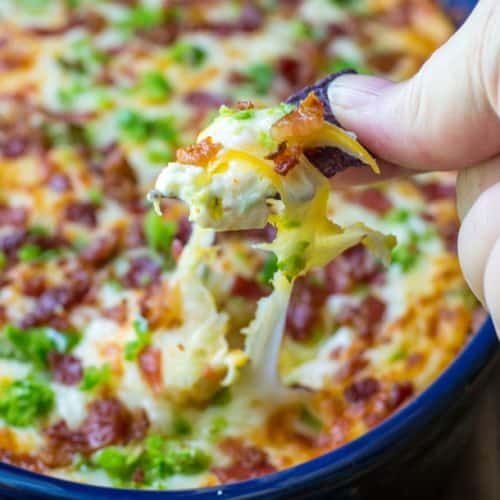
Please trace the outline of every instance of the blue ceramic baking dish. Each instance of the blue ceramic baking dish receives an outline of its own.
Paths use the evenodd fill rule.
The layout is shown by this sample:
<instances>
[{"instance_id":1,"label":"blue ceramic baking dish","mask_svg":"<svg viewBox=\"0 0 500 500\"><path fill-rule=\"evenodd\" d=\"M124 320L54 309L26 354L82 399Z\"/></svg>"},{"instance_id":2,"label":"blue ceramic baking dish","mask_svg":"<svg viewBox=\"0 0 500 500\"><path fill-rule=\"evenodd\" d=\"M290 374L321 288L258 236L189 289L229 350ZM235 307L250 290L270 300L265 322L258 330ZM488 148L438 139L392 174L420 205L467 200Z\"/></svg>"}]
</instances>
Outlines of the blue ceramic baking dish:
<instances>
[{"instance_id":1,"label":"blue ceramic baking dish","mask_svg":"<svg viewBox=\"0 0 500 500\"><path fill-rule=\"evenodd\" d=\"M468 437L478 398L486 384L488 376L497 356L497 340L492 323L489 319L469 342L453 363L430 387L397 413L369 433L343 447L311 461L269 476L223 487L175 492L132 491L83 485L40 475L0 463L0 498L33 499L66 499L122 500L133 498L137 500L202 500L214 498L249 499L292 499L329 498L340 500L426 498L429 491L435 492ZM443 0L443 4L459 24L475 6L476 0Z\"/></svg>"}]
</instances>

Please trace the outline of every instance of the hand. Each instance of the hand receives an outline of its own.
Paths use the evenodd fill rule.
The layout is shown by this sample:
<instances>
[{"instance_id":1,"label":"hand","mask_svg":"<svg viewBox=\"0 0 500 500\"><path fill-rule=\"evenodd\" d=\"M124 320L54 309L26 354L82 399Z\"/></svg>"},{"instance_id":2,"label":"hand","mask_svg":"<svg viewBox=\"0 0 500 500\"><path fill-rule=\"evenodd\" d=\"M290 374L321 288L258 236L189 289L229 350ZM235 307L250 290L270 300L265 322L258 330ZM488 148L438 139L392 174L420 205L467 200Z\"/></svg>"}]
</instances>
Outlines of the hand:
<instances>
[{"instance_id":1,"label":"hand","mask_svg":"<svg viewBox=\"0 0 500 500\"><path fill-rule=\"evenodd\" d=\"M414 173L418 171L458 169L457 200L459 215L463 220L458 239L459 256L466 279L472 290L489 310L500 333L500 2L496 0L481 0L462 28L426 62L417 75L403 83L395 84L379 78L356 75L346 75L334 81L328 91L333 112L344 127L355 132L362 143L380 159L385 177ZM357 169L351 169L334 178L334 184L359 183L376 180L367 170L360 179Z\"/></svg>"}]
</instances>

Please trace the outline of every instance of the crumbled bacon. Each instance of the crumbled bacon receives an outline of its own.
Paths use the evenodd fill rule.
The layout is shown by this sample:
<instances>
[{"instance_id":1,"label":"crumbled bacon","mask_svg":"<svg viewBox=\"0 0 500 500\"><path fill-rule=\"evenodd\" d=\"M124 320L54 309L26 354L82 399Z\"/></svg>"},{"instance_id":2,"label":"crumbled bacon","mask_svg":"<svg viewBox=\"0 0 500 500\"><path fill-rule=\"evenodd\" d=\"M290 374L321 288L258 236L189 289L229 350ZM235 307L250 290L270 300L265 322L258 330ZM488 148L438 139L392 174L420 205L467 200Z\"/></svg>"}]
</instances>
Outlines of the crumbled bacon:
<instances>
[{"instance_id":1,"label":"crumbled bacon","mask_svg":"<svg viewBox=\"0 0 500 500\"><path fill-rule=\"evenodd\" d=\"M362 353L358 353L352 355L339 369L335 374L335 380L339 382L345 381L352 377L359 372L365 368L370 362L364 357Z\"/></svg>"},{"instance_id":2,"label":"crumbled bacon","mask_svg":"<svg viewBox=\"0 0 500 500\"><path fill-rule=\"evenodd\" d=\"M128 249L142 247L145 243L145 238L142 221L135 219L128 226L125 232L123 240L123 245Z\"/></svg>"},{"instance_id":3,"label":"crumbled bacon","mask_svg":"<svg viewBox=\"0 0 500 500\"><path fill-rule=\"evenodd\" d=\"M367 377L360 380L356 381L351 384L345 389L344 393L346 400L352 403L357 403L368 399L377 393L380 389L380 384L377 380L372 377Z\"/></svg>"},{"instance_id":4,"label":"crumbled bacon","mask_svg":"<svg viewBox=\"0 0 500 500\"><path fill-rule=\"evenodd\" d=\"M163 384L162 369L162 352L157 348L150 346L146 346L140 353L138 357L138 362L141 374L154 392L157 393L161 390Z\"/></svg>"},{"instance_id":5,"label":"crumbled bacon","mask_svg":"<svg viewBox=\"0 0 500 500\"><path fill-rule=\"evenodd\" d=\"M49 367L52 374L53 380L65 385L75 385L81 381L83 374L83 368L80 359L72 355L59 353L54 351L51 351L48 356Z\"/></svg>"},{"instance_id":6,"label":"crumbled bacon","mask_svg":"<svg viewBox=\"0 0 500 500\"><path fill-rule=\"evenodd\" d=\"M456 185L442 182L430 182L418 185L419 188L428 202L450 199L454 199L456 194L455 186Z\"/></svg>"},{"instance_id":7,"label":"crumbled bacon","mask_svg":"<svg viewBox=\"0 0 500 500\"><path fill-rule=\"evenodd\" d=\"M371 283L381 281L384 275L384 269L381 263L375 259L371 253L362 245L357 245L346 251L331 262L324 268L324 275L325 285L330 293L345 293L351 291L355 285Z\"/></svg>"},{"instance_id":8,"label":"crumbled bacon","mask_svg":"<svg viewBox=\"0 0 500 500\"><path fill-rule=\"evenodd\" d=\"M363 337L370 337L375 334L385 314L386 307L385 303L373 295L369 295L363 299L359 305L348 305L339 312L336 319L339 324L352 326L357 333Z\"/></svg>"},{"instance_id":9,"label":"crumbled bacon","mask_svg":"<svg viewBox=\"0 0 500 500\"><path fill-rule=\"evenodd\" d=\"M348 197L349 201L356 203L380 215L384 215L393 208L392 202L388 198L380 189L374 188L365 188L361 190L350 191Z\"/></svg>"},{"instance_id":10,"label":"crumbled bacon","mask_svg":"<svg viewBox=\"0 0 500 500\"><path fill-rule=\"evenodd\" d=\"M176 154L176 158L178 162L186 164L197 165L205 167L215 158L217 154L222 148L222 144L218 143L213 143L211 137L208 137L195 144L186 146L186 147L177 149Z\"/></svg>"},{"instance_id":11,"label":"crumbled bacon","mask_svg":"<svg viewBox=\"0 0 500 500\"><path fill-rule=\"evenodd\" d=\"M123 324L127 320L128 314L128 304L125 298L116 305L108 308L107 308L102 311L103 316L114 321L119 324Z\"/></svg>"},{"instance_id":12,"label":"crumbled bacon","mask_svg":"<svg viewBox=\"0 0 500 500\"><path fill-rule=\"evenodd\" d=\"M46 324L56 318L68 313L71 308L80 303L90 289L91 281L89 274L83 270L79 270L67 276L64 284L47 289L42 294L36 301L32 311L24 316L20 323L23 328L27 327Z\"/></svg>"},{"instance_id":13,"label":"crumbled bacon","mask_svg":"<svg viewBox=\"0 0 500 500\"><path fill-rule=\"evenodd\" d=\"M159 263L148 257L137 257L130 261L129 270L120 278L125 287L133 288L141 288L157 282L161 275L161 267Z\"/></svg>"},{"instance_id":14,"label":"crumbled bacon","mask_svg":"<svg viewBox=\"0 0 500 500\"><path fill-rule=\"evenodd\" d=\"M277 469L270 462L267 453L260 449L254 446L245 444L240 440L236 438L228 438L220 443L220 448L232 461L230 465L212 468L212 471L222 484L246 480L275 472Z\"/></svg>"},{"instance_id":15,"label":"crumbled bacon","mask_svg":"<svg viewBox=\"0 0 500 500\"><path fill-rule=\"evenodd\" d=\"M113 147L106 155L100 167L102 174L103 190L105 195L121 203L128 204L132 203L139 198L138 183L137 175L134 170L130 165L125 155L121 149L117 147Z\"/></svg>"},{"instance_id":16,"label":"crumbled bacon","mask_svg":"<svg viewBox=\"0 0 500 500\"><path fill-rule=\"evenodd\" d=\"M106 446L117 444L126 444L131 441L138 440L144 437L149 426L149 419L143 409L129 410L119 399L112 398L97 399L90 403L87 415L80 427L74 430L70 429L65 421L61 420L47 428L44 432L48 443L42 455L42 459L47 466L52 467L64 466L69 464L74 453L88 454Z\"/></svg>"},{"instance_id":17,"label":"crumbled bacon","mask_svg":"<svg viewBox=\"0 0 500 500\"><path fill-rule=\"evenodd\" d=\"M310 136L317 132L323 125L324 109L322 103L315 94L311 92L299 105L296 109L286 115L274 124L271 131L273 139L281 143L290 139L298 142L302 139Z\"/></svg>"},{"instance_id":18,"label":"crumbled bacon","mask_svg":"<svg viewBox=\"0 0 500 500\"><path fill-rule=\"evenodd\" d=\"M55 173L48 179L47 183L48 187L53 191L58 193L62 193L67 191L71 189L71 181L67 174L61 173Z\"/></svg>"},{"instance_id":19,"label":"crumbled bacon","mask_svg":"<svg viewBox=\"0 0 500 500\"><path fill-rule=\"evenodd\" d=\"M11 450L5 449L0 446L0 462L18 467L29 470L35 472L43 472L45 468L43 463L37 456L26 453L17 453Z\"/></svg>"},{"instance_id":20,"label":"crumbled bacon","mask_svg":"<svg viewBox=\"0 0 500 500\"><path fill-rule=\"evenodd\" d=\"M224 96L216 94L203 91L191 91L184 96L184 101L195 108L200 109L207 111L211 109L216 109L223 105L227 105L231 104L231 100Z\"/></svg>"},{"instance_id":21,"label":"crumbled bacon","mask_svg":"<svg viewBox=\"0 0 500 500\"><path fill-rule=\"evenodd\" d=\"M84 262L92 265L98 267L104 264L115 256L119 249L119 234L115 231L110 231L109 233L98 237L80 252L80 257Z\"/></svg>"},{"instance_id":22,"label":"crumbled bacon","mask_svg":"<svg viewBox=\"0 0 500 500\"><path fill-rule=\"evenodd\" d=\"M0 203L0 226L10 225L15 226L21 226L25 225L28 219L28 212L27 208L20 206L9 206L4 203Z\"/></svg>"},{"instance_id":23,"label":"crumbled bacon","mask_svg":"<svg viewBox=\"0 0 500 500\"><path fill-rule=\"evenodd\" d=\"M64 216L66 220L88 226L92 228L96 226L97 222L97 207L92 203L88 201L75 201L66 205L65 209Z\"/></svg>"},{"instance_id":24,"label":"crumbled bacon","mask_svg":"<svg viewBox=\"0 0 500 500\"><path fill-rule=\"evenodd\" d=\"M315 283L306 276L298 278L295 284L287 311L286 332L293 340L302 341L309 339L313 332L313 326L320 317L319 312L327 297L328 293L324 287Z\"/></svg>"},{"instance_id":25,"label":"crumbled bacon","mask_svg":"<svg viewBox=\"0 0 500 500\"><path fill-rule=\"evenodd\" d=\"M251 101L241 100L236 102L236 109L241 110L247 110L255 108L254 107L254 105Z\"/></svg>"},{"instance_id":26,"label":"crumbled bacon","mask_svg":"<svg viewBox=\"0 0 500 500\"><path fill-rule=\"evenodd\" d=\"M45 291L46 287L46 283L43 275L32 274L34 275L24 277L20 282L21 294L31 297L38 297Z\"/></svg>"},{"instance_id":27,"label":"crumbled bacon","mask_svg":"<svg viewBox=\"0 0 500 500\"><path fill-rule=\"evenodd\" d=\"M414 388L412 382L396 382L391 386L383 390L379 390L373 399L373 403L370 407L366 408L363 416L363 420L370 429L376 425L377 425L396 410L414 394Z\"/></svg>"},{"instance_id":28,"label":"crumbled bacon","mask_svg":"<svg viewBox=\"0 0 500 500\"><path fill-rule=\"evenodd\" d=\"M282 142L279 146L277 151L266 157L274 162L274 170L279 174L284 176L293 168L299 163L301 153L302 153L301 147L297 145L288 146L286 142Z\"/></svg>"},{"instance_id":29,"label":"crumbled bacon","mask_svg":"<svg viewBox=\"0 0 500 500\"><path fill-rule=\"evenodd\" d=\"M259 299L264 296L266 292L262 286L256 281L251 279L246 278L240 275L236 275L233 281L231 289L231 295L251 299Z\"/></svg>"}]
</instances>

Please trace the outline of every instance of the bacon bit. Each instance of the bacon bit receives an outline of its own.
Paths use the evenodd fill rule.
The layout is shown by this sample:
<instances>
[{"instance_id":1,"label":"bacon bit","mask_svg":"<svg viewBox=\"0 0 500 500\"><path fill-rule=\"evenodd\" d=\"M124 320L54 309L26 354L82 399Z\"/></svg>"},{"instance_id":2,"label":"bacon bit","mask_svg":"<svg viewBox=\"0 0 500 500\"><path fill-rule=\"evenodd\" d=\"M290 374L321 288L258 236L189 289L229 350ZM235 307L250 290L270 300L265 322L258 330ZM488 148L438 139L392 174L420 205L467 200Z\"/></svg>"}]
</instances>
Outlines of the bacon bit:
<instances>
[{"instance_id":1,"label":"bacon bit","mask_svg":"<svg viewBox=\"0 0 500 500\"><path fill-rule=\"evenodd\" d=\"M328 294L324 287L317 285L305 276L298 279L295 284L287 312L286 329L286 334L297 341L304 341L310 338L313 332L313 327L315 323L319 318L318 312L324 304Z\"/></svg>"},{"instance_id":2,"label":"bacon bit","mask_svg":"<svg viewBox=\"0 0 500 500\"><path fill-rule=\"evenodd\" d=\"M430 183L420 184L417 185L420 190L425 197L426 201L431 202L443 200L454 200L456 193L456 189L454 184L450 184L442 182L428 182Z\"/></svg>"},{"instance_id":3,"label":"bacon bit","mask_svg":"<svg viewBox=\"0 0 500 500\"><path fill-rule=\"evenodd\" d=\"M177 220L177 232L175 236L184 246L188 242L190 237L193 230L191 223L187 217L182 217Z\"/></svg>"},{"instance_id":4,"label":"bacon bit","mask_svg":"<svg viewBox=\"0 0 500 500\"><path fill-rule=\"evenodd\" d=\"M344 395L347 401L351 403L356 403L364 401L370 398L377 393L380 389L380 384L377 380L372 377L366 377L349 385L344 391Z\"/></svg>"},{"instance_id":5,"label":"bacon bit","mask_svg":"<svg viewBox=\"0 0 500 500\"><path fill-rule=\"evenodd\" d=\"M357 158L345 152L339 148L331 146L322 146L304 150L304 154L311 164L317 168L325 177L329 178L342 171L350 167L366 166L363 162Z\"/></svg>"},{"instance_id":6,"label":"bacon bit","mask_svg":"<svg viewBox=\"0 0 500 500\"><path fill-rule=\"evenodd\" d=\"M396 382L387 390L379 391L374 398L372 406L365 409L365 413L363 416L363 420L370 429L381 422L396 410L414 394L414 388L412 382Z\"/></svg>"},{"instance_id":7,"label":"bacon bit","mask_svg":"<svg viewBox=\"0 0 500 500\"><path fill-rule=\"evenodd\" d=\"M237 101L236 105L236 109L241 110L247 110L252 109L254 108L254 104L250 101L244 100L240 100L242 101Z\"/></svg>"},{"instance_id":8,"label":"bacon bit","mask_svg":"<svg viewBox=\"0 0 500 500\"><path fill-rule=\"evenodd\" d=\"M37 456L26 453L16 453L11 450L8 450L0 447L0 462L18 467L39 473L43 472L45 468L43 463Z\"/></svg>"},{"instance_id":9,"label":"bacon bit","mask_svg":"<svg viewBox=\"0 0 500 500\"><path fill-rule=\"evenodd\" d=\"M150 423L146 413L143 409L129 410L118 398L105 398L95 400L89 404L87 416L80 427L74 430L70 429L65 421L61 420L45 429L47 444L41 458L48 467L58 467L70 464L73 454L80 453L87 455L104 447L115 444L126 444L132 441L142 439L145 435Z\"/></svg>"},{"instance_id":10,"label":"bacon bit","mask_svg":"<svg viewBox=\"0 0 500 500\"><path fill-rule=\"evenodd\" d=\"M176 158L179 163L197 165L205 167L214 159L223 146L219 143L213 143L211 137L207 137L198 143L177 149L176 154Z\"/></svg>"},{"instance_id":11,"label":"bacon bit","mask_svg":"<svg viewBox=\"0 0 500 500\"><path fill-rule=\"evenodd\" d=\"M369 295L358 305L349 305L340 311L336 319L339 324L352 326L357 333L363 337L372 337L377 330L385 314L386 304L373 295Z\"/></svg>"},{"instance_id":12,"label":"bacon bit","mask_svg":"<svg viewBox=\"0 0 500 500\"><path fill-rule=\"evenodd\" d=\"M396 383L391 387L389 394L388 402L389 408L393 410L398 408L400 406L414 394L414 387L412 381Z\"/></svg>"},{"instance_id":13,"label":"bacon bit","mask_svg":"<svg viewBox=\"0 0 500 500\"><path fill-rule=\"evenodd\" d=\"M177 326L181 323L181 311L182 311L180 294L177 286L169 287L167 282L160 282L149 289L147 294L141 299L140 306L141 315L148 320L148 323L152 329L161 328L170 328Z\"/></svg>"},{"instance_id":14,"label":"bacon bit","mask_svg":"<svg viewBox=\"0 0 500 500\"><path fill-rule=\"evenodd\" d=\"M126 299L122 299L118 304L112 307L107 308L102 311L103 316L110 319L118 324L124 324L128 317L128 304Z\"/></svg>"},{"instance_id":15,"label":"bacon bit","mask_svg":"<svg viewBox=\"0 0 500 500\"><path fill-rule=\"evenodd\" d=\"M163 386L162 367L162 351L152 346L146 346L140 353L138 357L138 363L142 375L155 394L159 394L161 391Z\"/></svg>"},{"instance_id":16,"label":"bacon bit","mask_svg":"<svg viewBox=\"0 0 500 500\"><path fill-rule=\"evenodd\" d=\"M352 291L355 285L360 284L378 283L384 276L384 268L363 245L356 245L339 256L327 265L324 269L324 280L329 293L346 293Z\"/></svg>"},{"instance_id":17,"label":"bacon bit","mask_svg":"<svg viewBox=\"0 0 500 500\"><path fill-rule=\"evenodd\" d=\"M31 297L38 297L45 291L46 285L44 277L40 275L34 275L25 277L20 281L21 294Z\"/></svg>"},{"instance_id":18,"label":"bacon bit","mask_svg":"<svg viewBox=\"0 0 500 500\"><path fill-rule=\"evenodd\" d=\"M97 267L101 266L114 257L117 253L119 249L119 236L117 231L112 231L108 234L98 237L82 250L80 254L82 261L93 266Z\"/></svg>"},{"instance_id":19,"label":"bacon bit","mask_svg":"<svg viewBox=\"0 0 500 500\"><path fill-rule=\"evenodd\" d=\"M90 289L91 281L89 274L83 270L79 270L66 277L65 284L48 289L39 297L34 305L32 312L28 313L20 322L20 326L24 328L46 324L55 319L64 317L62 315L67 314L71 308L81 302Z\"/></svg>"},{"instance_id":20,"label":"bacon bit","mask_svg":"<svg viewBox=\"0 0 500 500\"><path fill-rule=\"evenodd\" d=\"M72 355L57 353L59 352L51 351L48 356L49 367L52 374L52 378L59 383L70 386L78 383L81 381L83 374L83 368L80 359Z\"/></svg>"},{"instance_id":21,"label":"bacon bit","mask_svg":"<svg viewBox=\"0 0 500 500\"><path fill-rule=\"evenodd\" d=\"M65 208L64 216L66 220L88 226L88 227L92 228L96 226L97 222L97 207L92 203L88 201L75 201L68 204Z\"/></svg>"},{"instance_id":22,"label":"bacon bit","mask_svg":"<svg viewBox=\"0 0 500 500\"><path fill-rule=\"evenodd\" d=\"M213 468L212 471L222 484L246 480L275 472L277 469L270 462L267 453L260 449L252 445L247 445L236 438L228 438L221 442L219 446L222 452L229 456L233 460L231 464L226 466Z\"/></svg>"},{"instance_id":23,"label":"bacon bit","mask_svg":"<svg viewBox=\"0 0 500 500\"><path fill-rule=\"evenodd\" d=\"M145 245L145 238L142 221L136 219L131 222L127 228L123 240L124 247L128 249L141 247Z\"/></svg>"},{"instance_id":24,"label":"bacon bit","mask_svg":"<svg viewBox=\"0 0 500 500\"><path fill-rule=\"evenodd\" d=\"M193 91L188 93L184 97L184 101L188 104L198 109L202 108L203 110L207 111L211 109L216 109L223 105L231 105L231 100L227 97L215 94L202 91Z\"/></svg>"},{"instance_id":25,"label":"bacon bit","mask_svg":"<svg viewBox=\"0 0 500 500\"><path fill-rule=\"evenodd\" d=\"M67 191L71 189L71 183L70 179L66 174L60 173L55 173L48 179L47 184L50 189L58 193L62 193Z\"/></svg>"},{"instance_id":26,"label":"bacon bit","mask_svg":"<svg viewBox=\"0 0 500 500\"><path fill-rule=\"evenodd\" d=\"M279 146L277 151L267 156L266 158L271 160L275 163L274 169L277 173L284 176L299 163L300 156L302 152L301 147L297 145L293 145L288 147L286 142L282 142Z\"/></svg>"},{"instance_id":27,"label":"bacon bit","mask_svg":"<svg viewBox=\"0 0 500 500\"><path fill-rule=\"evenodd\" d=\"M123 204L130 204L139 199L138 181L137 176L134 170L130 165L125 155L121 149L116 146L109 151L106 156L100 167L103 177L103 190L105 195Z\"/></svg>"},{"instance_id":28,"label":"bacon bit","mask_svg":"<svg viewBox=\"0 0 500 500\"><path fill-rule=\"evenodd\" d=\"M29 146L29 141L26 137L20 136L10 136L5 142L2 146L1 149L3 156L7 158L17 158L23 155L28 150Z\"/></svg>"},{"instance_id":29,"label":"bacon bit","mask_svg":"<svg viewBox=\"0 0 500 500\"><path fill-rule=\"evenodd\" d=\"M161 274L161 265L157 262L148 257L139 257L130 261L130 265L128 271L120 278L123 285L129 288L143 288L159 281Z\"/></svg>"},{"instance_id":30,"label":"bacon bit","mask_svg":"<svg viewBox=\"0 0 500 500\"><path fill-rule=\"evenodd\" d=\"M136 483L143 483L145 480L145 473L143 469L141 468L137 468L133 473L132 477L132 481Z\"/></svg>"},{"instance_id":31,"label":"bacon bit","mask_svg":"<svg viewBox=\"0 0 500 500\"><path fill-rule=\"evenodd\" d=\"M17 227L25 225L28 219L28 212L27 208L21 206L17 207L9 206L3 203L0 203L0 226L7 226L5 225L17 226Z\"/></svg>"},{"instance_id":32,"label":"bacon bit","mask_svg":"<svg viewBox=\"0 0 500 500\"><path fill-rule=\"evenodd\" d=\"M263 288L256 280L248 279L240 275L236 275L233 281L230 293L231 295L250 299L259 299L266 295L266 292Z\"/></svg>"},{"instance_id":33,"label":"bacon bit","mask_svg":"<svg viewBox=\"0 0 500 500\"><path fill-rule=\"evenodd\" d=\"M273 125L271 132L273 139L279 142L287 141L289 139L299 142L304 138L313 135L322 127L324 119L324 109L322 103L312 91L299 105L296 109L283 117Z\"/></svg>"},{"instance_id":34,"label":"bacon bit","mask_svg":"<svg viewBox=\"0 0 500 500\"><path fill-rule=\"evenodd\" d=\"M409 368L420 365L424 360L424 356L422 353L418 352L414 352L409 355L406 359L406 366Z\"/></svg>"},{"instance_id":35,"label":"bacon bit","mask_svg":"<svg viewBox=\"0 0 500 500\"><path fill-rule=\"evenodd\" d=\"M392 202L389 200L381 190L374 188L367 188L362 190L350 191L347 197L349 200L362 206L380 215L384 215L393 208Z\"/></svg>"},{"instance_id":36,"label":"bacon bit","mask_svg":"<svg viewBox=\"0 0 500 500\"><path fill-rule=\"evenodd\" d=\"M351 356L339 370L335 373L335 380L339 382L343 382L352 377L368 366L369 362L363 355L362 353L359 353Z\"/></svg>"},{"instance_id":37,"label":"bacon bit","mask_svg":"<svg viewBox=\"0 0 500 500\"><path fill-rule=\"evenodd\" d=\"M28 234L26 230L21 229L17 229L0 237L0 250L8 257L15 260L16 253L19 248L28 240Z\"/></svg>"},{"instance_id":38,"label":"bacon bit","mask_svg":"<svg viewBox=\"0 0 500 500\"><path fill-rule=\"evenodd\" d=\"M445 224L438 225L438 230L440 234L444 241L447 250L452 253L457 253L457 239L459 228L459 224L458 220L452 220Z\"/></svg>"}]
</instances>

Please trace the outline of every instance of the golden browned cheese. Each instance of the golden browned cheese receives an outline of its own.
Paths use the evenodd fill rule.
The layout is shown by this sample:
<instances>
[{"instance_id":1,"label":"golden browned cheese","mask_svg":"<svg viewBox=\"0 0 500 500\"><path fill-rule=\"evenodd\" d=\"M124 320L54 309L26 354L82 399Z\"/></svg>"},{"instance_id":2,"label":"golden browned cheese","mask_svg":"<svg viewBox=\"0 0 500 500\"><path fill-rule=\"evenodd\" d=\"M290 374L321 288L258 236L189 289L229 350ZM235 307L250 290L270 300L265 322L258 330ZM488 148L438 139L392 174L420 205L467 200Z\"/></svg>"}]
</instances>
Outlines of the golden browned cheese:
<instances>
[{"instance_id":1,"label":"golden browned cheese","mask_svg":"<svg viewBox=\"0 0 500 500\"><path fill-rule=\"evenodd\" d=\"M196 275L203 285L176 274L192 232L186 207L178 201L162 202L163 217L154 214L145 197L165 164L174 159L177 148L185 148L217 113L235 112L247 127L256 111L248 105L233 109L238 100L255 102L256 109L278 106L281 100L326 74L350 67L400 80L414 73L454 30L449 20L432 0L354 0L342 9L329 0L300 0L296 2L116 2L46 0L41 2L0 1L0 461L80 482L138 488L187 488L243 480L288 467L350 442L395 412L447 368L477 324L477 305L463 282L454 247L458 223L454 212L454 175L429 176L332 195L329 209L339 225L361 221L385 233L397 235L393 261L387 269L360 246L298 280L287 315L286 334L280 353L280 374L284 384L306 388L308 394L300 404L278 407L261 402L234 386L220 389L232 369L245 363L241 332L254 316L257 301L271 293L272 257L254 248L256 243L273 239L273 227L255 231L219 232L203 256ZM205 143L206 148L181 149L181 161L204 165L218 152L218 143ZM274 138L264 133L255 140L265 148ZM160 456L167 457L161 468L151 465Z\"/></svg>"}]
</instances>

